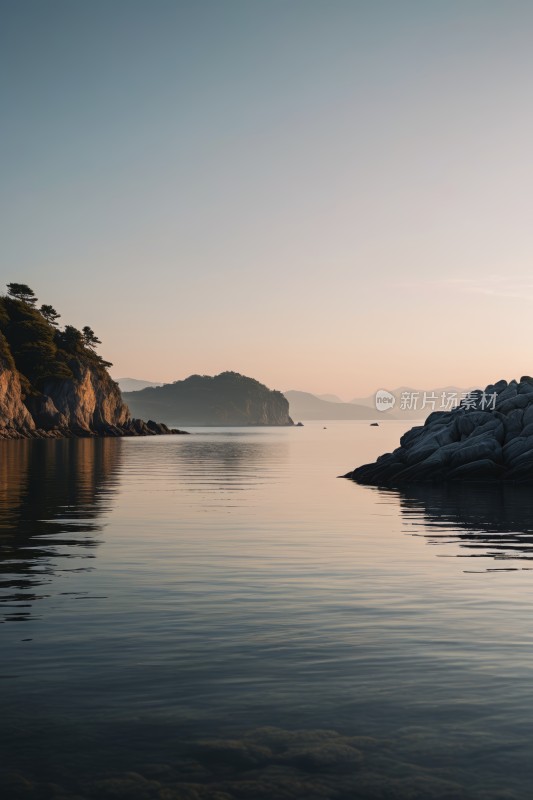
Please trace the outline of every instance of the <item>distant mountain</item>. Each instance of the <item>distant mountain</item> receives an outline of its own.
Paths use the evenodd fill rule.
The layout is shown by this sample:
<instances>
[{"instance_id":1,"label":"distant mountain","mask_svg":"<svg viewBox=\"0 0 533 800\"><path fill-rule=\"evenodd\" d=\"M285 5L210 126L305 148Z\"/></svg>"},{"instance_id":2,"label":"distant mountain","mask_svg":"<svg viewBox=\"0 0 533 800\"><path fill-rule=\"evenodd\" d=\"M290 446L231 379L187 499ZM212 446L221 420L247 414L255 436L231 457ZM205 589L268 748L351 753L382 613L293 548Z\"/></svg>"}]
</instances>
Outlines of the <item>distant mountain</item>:
<instances>
[{"instance_id":1,"label":"distant mountain","mask_svg":"<svg viewBox=\"0 0 533 800\"><path fill-rule=\"evenodd\" d=\"M151 387L155 387L163 385L162 383L152 382L140 379L130 378L117 378L115 381L123 393L128 392L139 391L145 388Z\"/></svg>"},{"instance_id":2,"label":"distant mountain","mask_svg":"<svg viewBox=\"0 0 533 800\"><path fill-rule=\"evenodd\" d=\"M234 372L225 372L212 377L208 376L192 375L186 379L157 387L149 387L138 391L124 392L124 398L135 415L142 413L148 417L171 421L175 424L194 426L226 426L293 425L289 413L289 404L281 392L270 390L264 385L253 379Z\"/></svg>"},{"instance_id":3,"label":"distant mountain","mask_svg":"<svg viewBox=\"0 0 533 800\"><path fill-rule=\"evenodd\" d=\"M333 394L322 394L320 395L316 395L318 398L329 402L337 403L341 403L343 402L337 395Z\"/></svg>"},{"instance_id":4,"label":"distant mountain","mask_svg":"<svg viewBox=\"0 0 533 800\"><path fill-rule=\"evenodd\" d=\"M372 407L337 401L333 402L322 399L310 393L290 390L284 393L289 403L290 416L295 420L361 420L383 418L383 414Z\"/></svg>"}]
</instances>

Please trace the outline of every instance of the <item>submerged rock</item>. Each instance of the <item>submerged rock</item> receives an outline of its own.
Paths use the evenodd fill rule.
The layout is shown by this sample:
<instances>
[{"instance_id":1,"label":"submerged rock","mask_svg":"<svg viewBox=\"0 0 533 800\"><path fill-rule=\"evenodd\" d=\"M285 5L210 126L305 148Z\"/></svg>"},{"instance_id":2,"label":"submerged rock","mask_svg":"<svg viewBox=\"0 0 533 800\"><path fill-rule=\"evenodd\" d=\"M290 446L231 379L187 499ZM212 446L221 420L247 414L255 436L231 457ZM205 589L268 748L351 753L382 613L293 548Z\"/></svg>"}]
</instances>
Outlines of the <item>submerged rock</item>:
<instances>
[{"instance_id":1,"label":"submerged rock","mask_svg":"<svg viewBox=\"0 0 533 800\"><path fill-rule=\"evenodd\" d=\"M402 436L398 448L379 457L374 463L361 466L343 476L363 484L389 486L399 486L423 482L458 481L500 481L533 482L533 378L525 376L518 381L501 381L469 394L458 407L450 411L437 411L429 415L423 426L414 427Z\"/></svg>"}]
</instances>

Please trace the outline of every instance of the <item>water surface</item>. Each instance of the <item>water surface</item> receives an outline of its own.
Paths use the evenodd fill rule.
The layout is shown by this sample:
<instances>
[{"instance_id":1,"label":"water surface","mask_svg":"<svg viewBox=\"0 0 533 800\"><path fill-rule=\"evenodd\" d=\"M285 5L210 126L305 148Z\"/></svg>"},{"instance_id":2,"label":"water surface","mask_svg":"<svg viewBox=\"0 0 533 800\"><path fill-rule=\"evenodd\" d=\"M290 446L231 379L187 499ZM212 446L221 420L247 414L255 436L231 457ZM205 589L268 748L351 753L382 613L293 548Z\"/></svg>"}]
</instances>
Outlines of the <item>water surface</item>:
<instances>
[{"instance_id":1,"label":"water surface","mask_svg":"<svg viewBox=\"0 0 533 800\"><path fill-rule=\"evenodd\" d=\"M288 798L530 798L533 785L533 494L525 488L421 488L405 493L360 487L337 476L395 446L405 427L402 423L326 422L293 429L196 429L192 436L90 441L3 442L0 463L0 596L1 782L9 798L158 798L162 800L240 800Z\"/></svg>"}]
</instances>

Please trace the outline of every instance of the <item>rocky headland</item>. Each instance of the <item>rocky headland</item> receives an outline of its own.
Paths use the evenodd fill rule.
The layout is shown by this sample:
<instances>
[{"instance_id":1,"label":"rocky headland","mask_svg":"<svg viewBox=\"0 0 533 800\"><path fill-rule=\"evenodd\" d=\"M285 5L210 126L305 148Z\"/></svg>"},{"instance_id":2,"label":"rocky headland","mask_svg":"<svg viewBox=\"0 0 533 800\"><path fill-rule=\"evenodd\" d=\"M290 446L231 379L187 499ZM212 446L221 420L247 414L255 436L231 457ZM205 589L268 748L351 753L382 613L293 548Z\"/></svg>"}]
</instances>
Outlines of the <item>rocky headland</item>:
<instances>
[{"instance_id":1,"label":"rocky headland","mask_svg":"<svg viewBox=\"0 0 533 800\"><path fill-rule=\"evenodd\" d=\"M215 376L193 375L183 380L157 387L151 387L138 391L125 393L124 396L133 412L142 417L155 416L169 424L192 426L285 426L293 424L289 411L289 402L281 392L273 390L256 380L238 373L227 371Z\"/></svg>"},{"instance_id":2,"label":"rocky headland","mask_svg":"<svg viewBox=\"0 0 533 800\"><path fill-rule=\"evenodd\" d=\"M492 481L533 482L533 378L524 375L519 381L500 381L481 390L474 391L456 408L450 411L436 411L429 415L423 426L414 427L402 436L398 448L379 457L376 462L358 467L344 476L362 484L390 487L402 487L410 484L449 481Z\"/></svg>"},{"instance_id":3,"label":"rocky headland","mask_svg":"<svg viewBox=\"0 0 533 800\"><path fill-rule=\"evenodd\" d=\"M161 423L133 418L122 397L119 387L112 379L106 369L111 365L96 354L96 345L100 343L88 325L81 332L69 324L61 330L57 323L58 313L50 306L36 307L36 299L31 289L23 284L10 284L8 295L0 298L0 439L151 435L177 433Z\"/></svg>"}]
</instances>

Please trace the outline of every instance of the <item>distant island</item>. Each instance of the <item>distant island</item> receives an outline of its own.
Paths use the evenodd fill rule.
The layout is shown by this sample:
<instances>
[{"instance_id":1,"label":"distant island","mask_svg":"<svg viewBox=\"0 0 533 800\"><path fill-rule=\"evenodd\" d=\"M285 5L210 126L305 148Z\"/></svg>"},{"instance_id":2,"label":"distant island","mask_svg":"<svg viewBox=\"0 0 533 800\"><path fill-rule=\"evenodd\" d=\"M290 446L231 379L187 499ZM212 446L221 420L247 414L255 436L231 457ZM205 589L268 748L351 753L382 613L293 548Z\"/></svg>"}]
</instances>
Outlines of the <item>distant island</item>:
<instances>
[{"instance_id":1,"label":"distant island","mask_svg":"<svg viewBox=\"0 0 533 800\"><path fill-rule=\"evenodd\" d=\"M134 414L144 417L156 417L170 424L190 426L287 426L293 424L289 411L289 403L281 392L271 390L258 381L235 372L228 371L215 376L193 375L183 380L157 387L149 387L139 391L124 393L124 397Z\"/></svg>"},{"instance_id":2,"label":"distant island","mask_svg":"<svg viewBox=\"0 0 533 800\"><path fill-rule=\"evenodd\" d=\"M101 343L89 325L80 330L71 325L60 328L58 324L59 315L51 305L37 306L36 294L26 284L9 283L7 295L0 297L0 439L21 438L54 438L76 436L129 436L174 433L165 425L132 417L117 385L106 370L112 365L97 354L96 347Z\"/></svg>"},{"instance_id":3,"label":"distant island","mask_svg":"<svg viewBox=\"0 0 533 800\"><path fill-rule=\"evenodd\" d=\"M533 378L524 375L519 381L499 381L481 390L471 390L458 407L450 411L436 411L429 416L423 426L414 427L402 436L398 448L379 457L376 462L359 467L343 476L363 484L390 487L402 487L419 483L455 481L473 481L477 482L496 481L533 482Z\"/></svg>"}]
</instances>

